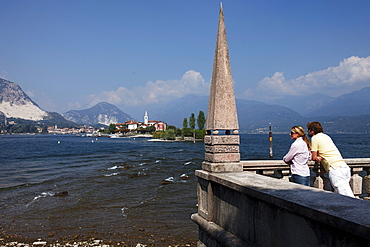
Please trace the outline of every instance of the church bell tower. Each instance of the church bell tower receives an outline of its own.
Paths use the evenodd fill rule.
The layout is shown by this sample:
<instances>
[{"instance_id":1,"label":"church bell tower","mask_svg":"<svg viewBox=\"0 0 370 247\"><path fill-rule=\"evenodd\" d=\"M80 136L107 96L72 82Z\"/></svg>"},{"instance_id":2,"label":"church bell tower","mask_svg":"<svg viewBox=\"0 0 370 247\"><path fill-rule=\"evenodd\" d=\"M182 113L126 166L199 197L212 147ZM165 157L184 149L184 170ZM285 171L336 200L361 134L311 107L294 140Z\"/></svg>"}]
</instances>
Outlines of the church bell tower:
<instances>
[{"instance_id":1,"label":"church bell tower","mask_svg":"<svg viewBox=\"0 0 370 247\"><path fill-rule=\"evenodd\" d=\"M147 111L145 111L144 118L144 124L148 125L148 115Z\"/></svg>"}]
</instances>

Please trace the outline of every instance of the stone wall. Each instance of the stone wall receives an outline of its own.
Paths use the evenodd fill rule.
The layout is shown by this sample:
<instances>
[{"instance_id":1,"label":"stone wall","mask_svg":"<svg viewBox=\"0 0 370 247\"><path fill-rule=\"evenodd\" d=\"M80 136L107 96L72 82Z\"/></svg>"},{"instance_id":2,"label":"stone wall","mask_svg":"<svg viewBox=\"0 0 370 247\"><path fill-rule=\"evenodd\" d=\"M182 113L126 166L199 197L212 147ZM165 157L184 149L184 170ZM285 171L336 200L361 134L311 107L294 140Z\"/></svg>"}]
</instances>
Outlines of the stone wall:
<instances>
[{"instance_id":1,"label":"stone wall","mask_svg":"<svg viewBox=\"0 0 370 247\"><path fill-rule=\"evenodd\" d=\"M369 246L370 236L370 202L352 198L310 187L300 185L281 180L247 172L225 173L212 173L203 171L196 171L199 180L198 185L198 192L199 202L197 214L192 215L192 220L199 225L199 246L225 246L229 247L236 246Z\"/></svg>"}]
</instances>

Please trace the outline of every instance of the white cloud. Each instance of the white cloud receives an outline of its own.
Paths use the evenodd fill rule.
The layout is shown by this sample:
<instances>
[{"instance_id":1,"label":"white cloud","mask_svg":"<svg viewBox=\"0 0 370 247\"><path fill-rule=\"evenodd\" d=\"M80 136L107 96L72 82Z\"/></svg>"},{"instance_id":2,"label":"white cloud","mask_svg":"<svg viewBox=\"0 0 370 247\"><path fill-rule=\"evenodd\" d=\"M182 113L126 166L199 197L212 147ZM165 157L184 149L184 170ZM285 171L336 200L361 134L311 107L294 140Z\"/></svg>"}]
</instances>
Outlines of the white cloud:
<instances>
[{"instance_id":1,"label":"white cloud","mask_svg":"<svg viewBox=\"0 0 370 247\"><path fill-rule=\"evenodd\" d=\"M166 103L176 98L179 98L188 94L209 94L209 83L206 83L200 73L193 70L189 70L178 80L170 80L166 81L158 80L156 82L148 81L145 86L137 87L132 90L130 90L124 87L120 87L114 91L105 91L92 95L88 96L91 107L92 106L100 102L108 102L117 105L134 106L148 104Z\"/></svg>"},{"instance_id":2,"label":"white cloud","mask_svg":"<svg viewBox=\"0 0 370 247\"><path fill-rule=\"evenodd\" d=\"M338 96L342 94L357 90L366 86L370 86L370 57L362 58L356 56L352 56L341 61L337 67L330 67L324 70L313 72L295 79L286 80L283 72L277 72L271 77L267 77L260 81L257 89L255 92L256 95L264 95L265 97L279 97L285 95L297 95L310 94L318 92L332 96ZM250 90L244 93L250 95Z\"/></svg>"},{"instance_id":3,"label":"white cloud","mask_svg":"<svg viewBox=\"0 0 370 247\"><path fill-rule=\"evenodd\" d=\"M135 105L137 101L134 94L124 87L120 87L114 91L103 91L98 94L93 94L88 96L88 100L90 105L91 106L95 105L101 102L107 102L113 104L117 104L124 103L130 105Z\"/></svg>"}]
</instances>

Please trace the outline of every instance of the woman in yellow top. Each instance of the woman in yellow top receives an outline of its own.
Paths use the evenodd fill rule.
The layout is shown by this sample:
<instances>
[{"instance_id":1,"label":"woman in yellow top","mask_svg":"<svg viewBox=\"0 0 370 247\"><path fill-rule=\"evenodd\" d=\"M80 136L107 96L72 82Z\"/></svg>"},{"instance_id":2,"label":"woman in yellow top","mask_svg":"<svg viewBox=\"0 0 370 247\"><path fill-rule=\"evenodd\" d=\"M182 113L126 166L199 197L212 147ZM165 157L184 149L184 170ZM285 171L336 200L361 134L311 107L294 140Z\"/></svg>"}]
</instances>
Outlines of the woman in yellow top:
<instances>
[{"instance_id":1,"label":"woman in yellow top","mask_svg":"<svg viewBox=\"0 0 370 247\"><path fill-rule=\"evenodd\" d=\"M329 174L329 178L330 182L334 189L334 192L347 196L354 197L354 195L349 184L351 176L351 171L348 165L346 164L339 151L329 136L323 133L323 129L320 122L311 122L307 124L309 136L312 136L311 141L311 146L312 160L314 160L321 163L325 169Z\"/></svg>"}]
</instances>

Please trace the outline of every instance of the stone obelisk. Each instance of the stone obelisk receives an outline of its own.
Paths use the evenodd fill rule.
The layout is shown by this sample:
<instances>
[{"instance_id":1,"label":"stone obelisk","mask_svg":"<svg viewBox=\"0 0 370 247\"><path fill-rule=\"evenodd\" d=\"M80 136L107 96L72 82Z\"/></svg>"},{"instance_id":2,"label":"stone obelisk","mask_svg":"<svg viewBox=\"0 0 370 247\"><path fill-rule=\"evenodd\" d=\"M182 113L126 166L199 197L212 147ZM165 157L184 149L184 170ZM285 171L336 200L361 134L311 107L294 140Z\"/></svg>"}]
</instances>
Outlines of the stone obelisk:
<instances>
[{"instance_id":1,"label":"stone obelisk","mask_svg":"<svg viewBox=\"0 0 370 247\"><path fill-rule=\"evenodd\" d=\"M239 126L238 121L235 98L228 48L222 3L220 5L220 10L216 45L209 100L206 124L207 135L205 137L206 152L205 156L205 160L202 165L202 169L211 172L231 172L242 171L242 166L240 162L240 156L239 149L240 139L238 133Z\"/></svg>"}]
</instances>

